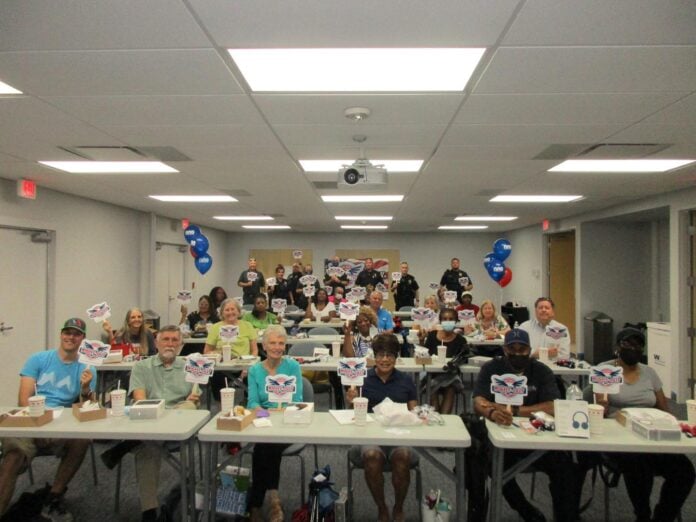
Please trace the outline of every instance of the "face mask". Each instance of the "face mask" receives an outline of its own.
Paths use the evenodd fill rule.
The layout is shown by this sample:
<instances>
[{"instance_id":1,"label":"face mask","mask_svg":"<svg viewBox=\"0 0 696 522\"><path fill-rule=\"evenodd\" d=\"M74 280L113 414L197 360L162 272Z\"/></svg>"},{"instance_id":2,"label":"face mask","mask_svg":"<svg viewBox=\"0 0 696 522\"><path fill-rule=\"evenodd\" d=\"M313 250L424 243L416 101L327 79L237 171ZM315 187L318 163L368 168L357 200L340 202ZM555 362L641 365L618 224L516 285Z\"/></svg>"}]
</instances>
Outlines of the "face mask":
<instances>
[{"instance_id":1,"label":"face mask","mask_svg":"<svg viewBox=\"0 0 696 522\"><path fill-rule=\"evenodd\" d=\"M530 361L530 356L528 355L508 354L507 357L510 364L515 371L522 371L526 369L529 365Z\"/></svg>"},{"instance_id":2,"label":"face mask","mask_svg":"<svg viewBox=\"0 0 696 522\"><path fill-rule=\"evenodd\" d=\"M631 349L621 348L618 353L621 360L625 363L630 366L634 366L640 361L642 354L641 352Z\"/></svg>"},{"instance_id":3,"label":"face mask","mask_svg":"<svg viewBox=\"0 0 696 522\"><path fill-rule=\"evenodd\" d=\"M449 332L453 331L455 329L455 325L456 325L455 321L443 321L442 320L441 325L444 331Z\"/></svg>"}]
</instances>

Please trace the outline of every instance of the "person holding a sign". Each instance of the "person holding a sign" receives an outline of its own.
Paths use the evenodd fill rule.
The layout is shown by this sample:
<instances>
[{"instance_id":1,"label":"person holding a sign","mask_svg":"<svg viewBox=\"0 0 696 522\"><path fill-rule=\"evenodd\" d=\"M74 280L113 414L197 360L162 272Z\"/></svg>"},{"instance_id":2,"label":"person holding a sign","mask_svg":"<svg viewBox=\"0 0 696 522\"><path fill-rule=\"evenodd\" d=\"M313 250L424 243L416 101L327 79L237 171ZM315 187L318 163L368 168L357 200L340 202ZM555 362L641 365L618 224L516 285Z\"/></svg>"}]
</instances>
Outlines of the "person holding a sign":
<instances>
[{"instance_id":1,"label":"person holding a sign","mask_svg":"<svg viewBox=\"0 0 696 522\"><path fill-rule=\"evenodd\" d=\"M300 308L305 309L296 304L295 302L296 291L299 285L301 291L302 286L299 282L299 279L303 276L302 265L300 261L295 261L292 266L292 272L287 279L288 283L288 287L290 294L289 304L294 304Z\"/></svg>"},{"instance_id":2,"label":"person holding a sign","mask_svg":"<svg viewBox=\"0 0 696 522\"><path fill-rule=\"evenodd\" d=\"M379 291L374 291L369 294L369 305L377 317L377 328L380 333L391 334L394 330L394 322L391 313L382 307L383 299L383 294Z\"/></svg>"},{"instance_id":3,"label":"person holding a sign","mask_svg":"<svg viewBox=\"0 0 696 522\"><path fill-rule=\"evenodd\" d=\"M249 371L247 408L251 410L275 408L291 402L302 402L303 396L302 374L299 363L293 359L285 356L285 349L287 334L284 328L278 325L271 325L265 331L263 337L263 346L267 356L265 360L252 366ZM290 444L255 443L253 452L252 471L253 480L248 499L248 505L252 521L263 521L261 512L265 496L268 491L271 505L268 521L281 522L285 519L278 491L282 453ZM269 395L288 396L282 401L271 400Z\"/></svg>"},{"instance_id":4,"label":"person holding a sign","mask_svg":"<svg viewBox=\"0 0 696 522\"><path fill-rule=\"evenodd\" d=\"M343 355L346 357L368 357L372 352L372 339L378 332L376 327L377 323L377 316L371 308L365 307L360 307L357 317L354 321L348 321L344 327L344 334Z\"/></svg>"},{"instance_id":5,"label":"person holding a sign","mask_svg":"<svg viewBox=\"0 0 696 522\"><path fill-rule=\"evenodd\" d=\"M379 446L363 446L361 452L366 482L378 509L378 520L383 522L392 521L405 521L403 505L410 484L410 465L412 458L411 449L407 447ZM396 337L392 334L379 334L374 338L375 367L368 370L362 389L362 397L368 398L368 411L372 412L373 408L387 398L397 403L405 403L410 411L417 406L417 393L415 385L411 377L395 368L396 360L400 352L400 346ZM388 460L392 470L392 484L394 488L394 503L391 515L385 499L383 469ZM358 395L358 390L353 387L346 391L346 398L350 405Z\"/></svg>"},{"instance_id":6,"label":"person holding a sign","mask_svg":"<svg viewBox=\"0 0 696 522\"><path fill-rule=\"evenodd\" d=\"M138 308L132 308L127 311L123 326L118 332L114 333L111 325L108 320L103 321L102 326L108 337L108 342L113 345L116 344L126 344L131 345L131 352L141 356L148 355L154 355L156 352L154 338L152 333L145 324L142 311Z\"/></svg>"},{"instance_id":7,"label":"person holding a sign","mask_svg":"<svg viewBox=\"0 0 696 522\"><path fill-rule=\"evenodd\" d=\"M138 362L133 367L130 380L129 394L134 401L149 399L164 399L166 408L185 409L195 409L199 406L200 395L193 392L193 383L186 382L184 370L185 361L177 358L183 344L180 330L175 324L162 327L157 335L156 341L157 355ZM108 451L113 452L110 457L119 458L114 453L120 450L121 457L136 444L135 455L135 467L143 521L157 520L157 510L159 503L157 496L163 443L152 441L143 442L137 441L126 441L125 444L120 444Z\"/></svg>"},{"instance_id":8,"label":"person holding a sign","mask_svg":"<svg viewBox=\"0 0 696 522\"><path fill-rule=\"evenodd\" d=\"M335 305L329 301L328 295L325 289L319 288L315 293L310 304L307 308L305 318L314 321L328 322L337 317Z\"/></svg>"},{"instance_id":9,"label":"person holding a sign","mask_svg":"<svg viewBox=\"0 0 696 522\"><path fill-rule=\"evenodd\" d=\"M475 412L496 424L511 426L515 417L529 417L531 413L541 411L554 415L554 400L561 398L553 373L546 365L532 358L529 334L522 329L512 329L505 336L503 358L496 358L482 366L473 392ZM570 522L576 520L577 512L576 490L574 484L575 474L571 457L567 453L548 451L535 463L535 467L549 475L549 488L552 499L555 521ZM525 522L538 522L546 520L543 514L528 501L513 477L503 487L503 495L510 507L518 512ZM528 456L532 451L506 451L504 465L506 469ZM522 395L521 405L509 405L518 401ZM522 394L518 388L524 383Z\"/></svg>"},{"instance_id":10,"label":"person holding a sign","mask_svg":"<svg viewBox=\"0 0 696 522\"><path fill-rule=\"evenodd\" d=\"M467 273L460 269L460 260L457 258L451 258L451 268L446 270L441 277L440 284L443 289L457 292L457 299L458 301L463 290L469 291L473 289L473 284L471 279Z\"/></svg>"},{"instance_id":11,"label":"person holding a sign","mask_svg":"<svg viewBox=\"0 0 696 522\"><path fill-rule=\"evenodd\" d=\"M496 309L494 303L490 300L484 300L476 317L476 321L474 334L483 336L488 339L494 339L498 337L503 337L510 329L510 327L505 319L500 315L496 313Z\"/></svg>"},{"instance_id":12,"label":"person holding a sign","mask_svg":"<svg viewBox=\"0 0 696 522\"><path fill-rule=\"evenodd\" d=\"M97 375L94 368L78 362L78 350L85 337L86 324L80 317L66 320L61 330L59 348L39 352L30 356L21 370L20 375L18 406L27 407L31 396L42 396L45 400L45 406L53 408L62 407L70 408L73 403L95 398ZM31 438L3 438L2 443L3 455L0 464L0 517L4 514L12 498L17 477L36 455L39 449L51 451L61 458L54 481L49 490L41 514L48 519L70 516L64 505L64 495L71 480L80 467L91 441L78 439L67 440Z\"/></svg>"},{"instance_id":13,"label":"person holding a sign","mask_svg":"<svg viewBox=\"0 0 696 522\"><path fill-rule=\"evenodd\" d=\"M551 298L545 297L540 297L535 302L535 317L522 323L519 327L529 333L532 349L533 347L532 357L538 358L538 354L539 348L548 347L548 356L550 360L562 359L566 359L570 358L570 338L568 328L564 325L554 319L555 315L555 306Z\"/></svg>"},{"instance_id":14,"label":"person holding a sign","mask_svg":"<svg viewBox=\"0 0 696 522\"><path fill-rule=\"evenodd\" d=\"M197 334L207 334L207 325L219 322L219 318L210 298L208 295L204 295L199 298L198 305L198 310L193 312L189 313L187 307L182 304L181 309L181 315L180 324L188 324L190 331Z\"/></svg>"},{"instance_id":15,"label":"person holding a sign","mask_svg":"<svg viewBox=\"0 0 696 522\"><path fill-rule=\"evenodd\" d=\"M390 287L391 292L393 293L397 311L406 306L418 306L419 300L419 286L414 276L408 272L409 267L407 262L403 261L400 266L400 273L392 275L392 281Z\"/></svg>"},{"instance_id":16,"label":"person holding a sign","mask_svg":"<svg viewBox=\"0 0 696 522\"><path fill-rule=\"evenodd\" d=\"M439 313L440 309L437 296L435 295L430 295L425 298L424 304L424 308L428 308L434 312L434 319L426 324L419 324L418 322L414 322L414 324L411 328L411 330L416 332L420 343L423 343L429 331L437 328L439 324Z\"/></svg>"},{"instance_id":17,"label":"person holding a sign","mask_svg":"<svg viewBox=\"0 0 696 522\"><path fill-rule=\"evenodd\" d=\"M345 293L345 289L348 283L348 277L344 270L342 270L340 266L340 260L338 256L334 256L330 262L329 260L326 264L324 283L324 287L332 287L332 293L335 293L336 289L340 287ZM340 271L336 269L340 269Z\"/></svg>"},{"instance_id":18,"label":"person holding a sign","mask_svg":"<svg viewBox=\"0 0 696 522\"><path fill-rule=\"evenodd\" d=\"M268 311L268 305L266 297L263 295L257 295L254 300L254 306L252 311L243 313L242 320L248 322L257 330L262 330L272 324L278 324L278 319L276 315Z\"/></svg>"},{"instance_id":19,"label":"person holding a sign","mask_svg":"<svg viewBox=\"0 0 696 522\"><path fill-rule=\"evenodd\" d=\"M694 484L695 476L693 463L683 454L610 453L608 458L616 462L624 477L625 486L634 509L636 520L672 521L676 519ZM664 393L661 380L654 369L640 362L645 348L645 336L640 330L633 328L625 328L616 335L616 359L601 364L620 366L623 370L623 383L619 389L619 393L608 394L592 393L592 386L588 386L584 392L585 400L604 406L606 416L612 417L623 408L655 408L670 413L669 405ZM649 508L653 481L655 476L664 477L658 502L653 511Z\"/></svg>"},{"instance_id":20,"label":"person holding a sign","mask_svg":"<svg viewBox=\"0 0 696 522\"><path fill-rule=\"evenodd\" d=\"M305 287L314 287L314 294L320 287L318 279L313 274L313 268L311 264L308 264L303 267L304 274L295 279L295 283L293 287L293 294L294 304L299 308L303 310L307 309L309 301L305 291ZM314 282L308 282L308 280L312 280Z\"/></svg>"},{"instance_id":21,"label":"person holding a sign","mask_svg":"<svg viewBox=\"0 0 696 522\"><path fill-rule=\"evenodd\" d=\"M372 258L369 257L364 260L364 269L357 276L355 282L355 286L367 287L371 285L373 289L380 283L383 283L383 279L381 273L373 269L374 262Z\"/></svg>"},{"instance_id":22,"label":"person holding a sign","mask_svg":"<svg viewBox=\"0 0 696 522\"><path fill-rule=\"evenodd\" d=\"M275 271L275 284L271 286L270 284L268 288L269 299L285 299L287 303L291 303L289 284L289 281L284 277L285 269L282 264L277 264Z\"/></svg>"},{"instance_id":23,"label":"person holding a sign","mask_svg":"<svg viewBox=\"0 0 696 522\"><path fill-rule=\"evenodd\" d=\"M248 269L241 272L237 283L243 290L243 304L253 304L255 297L261 293L266 283L262 272L257 270L257 262L255 258L249 258L248 263Z\"/></svg>"},{"instance_id":24,"label":"person holding a sign","mask_svg":"<svg viewBox=\"0 0 696 522\"><path fill-rule=\"evenodd\" d=\"M469 291L465 291L461 293L460 300L461 304L456 307L456 311L467 310L473 310L475 315L477 315L480 309L478 305L473 304L473 294Z\"/></svg>"}]
</instances>

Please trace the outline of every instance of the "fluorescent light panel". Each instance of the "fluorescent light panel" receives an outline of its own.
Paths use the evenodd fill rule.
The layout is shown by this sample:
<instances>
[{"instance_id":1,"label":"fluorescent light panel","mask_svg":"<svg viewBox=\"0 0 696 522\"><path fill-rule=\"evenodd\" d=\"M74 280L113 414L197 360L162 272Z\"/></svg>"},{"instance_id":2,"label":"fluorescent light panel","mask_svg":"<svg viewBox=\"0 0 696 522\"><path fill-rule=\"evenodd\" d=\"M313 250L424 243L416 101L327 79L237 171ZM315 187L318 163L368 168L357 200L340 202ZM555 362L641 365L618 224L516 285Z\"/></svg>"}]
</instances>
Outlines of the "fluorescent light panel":
<instances>
[{"instance_id":1,"label":"fluorescent light panel","mask_svg":"<svg viewBox=\"0 0 696 522\"><path fill-rule=\"evenodd\" d=\"M394 218L391 216L335 216L335 220L340 221L390 221Z\"/></svg>"},{"instance_id":2,"label":"fluorescent light panel","mask_svg":"<svg viewBox=\"0 0 696 522\"><path fill-rule=\"evenodd\" d=\"M580 199L584 196L578 195L498 195L491 199L490 202L522 203L565 203L575 201Z\"/></svg>"},{"instance_id":3,"label":"fluorescent light panel","mask_svg":"<svg viewBox=\"0 0 696 522\"><path fill-rule=\"evenodd\" d=\"M40 164L63 171L71 173L85 174L90 173L175 173L179 171L161 162L155 161L39 161Z\"/></svg>"},{"instance_id":4,"label":"fluorescent light panel","mask_svg":"<svg viewBox=\"0 0 696 522\"><path fill-rule=\"evenodd\" d=\"M0 82L0 94L24 94L20 91L1 81Z\"/></svg>"},{"instance_id":5,"label":"fluorescent light panel","mask_svg":"<svg viewBox=\"0 0 696 522\"><path fill-rule=\"evenodd\" d=\"M388 225L341 225L341 229L345 229L350 230L348 229L363 230L383 230L388 229Z\"/></svg>"},{"instance_id":6,"label":"fluorescent light panel","mask_svg":"<svg viewBox=\"0 0 696 522\"><path fill-rule=\"evenodd\" d=\"M454 219L456 221L475 221L479 222L484 221L498 221L502 222L507 221L512 221L518 219L516 216L459 216Z\"/></svg>"},{"instance_id":7,"label":"fluorescent light panel","mask_svg":"<svg viewBox=\"0 0 696 522\"><path fill-rule=\"evenodd\" d=\"M331 203L367 202L402 202L404 195L344 195L325 195L321 197L324 202Z\"/></svg>"},{"instance_id":8,"label":"fluorescent light panel","mask_svg":"<svg viewBox=\"0 0 696 522\"><path fill-rule=\"evenodd\" d=\"M351 165L356 160L346 159L331 159L327 160L298 160L305 172L336 172L345 165ZM370 160L373 165L383 165L389 172L418 172L423 164L423 160L389 160L376 159Z\"/></svg>"},{"instance_id":9,"label":"fluorescent light panel","mask_svg":"<svg viewBox=\"0 0 696 522\"><path fill-rule=\"evenodd\" d=\"M270 216L213 216L213 218L217 220L228 221L267 221L275 219Z\"/></svg>"},{"instance_id":10,"label":"fluorescent light panel","mask_svg":"<svg viewBox=\"0 0 696 522\"><path fill-rule=\"evenodd\" d=\"M164 202L182 202L201 203L224 202L235 202L238 200L228 195L151 195L147 197Z\"/></svg>"},{"instance_id":11,"label":"fluorescent light panel","mask_svg":"<svg viewBox=\"0 0 696 522\"><path fill-rule=\"evenodd\" d=\"M396 92L463 91L471 75L485 52L485 48L351 48L287 49L227 49L253 91L310 92Z\"/></svg>"},{"instance_id":12,"label":"fluorescent light panel","mask_svg":"<svg viewBox=\"0 0 696 522\"><path fill-rule=\"evenodd\" d=\"M440 230L480 230L487 229L489 225L445 225L437 227Z\"/></svg>"},{"instance_id":13,"label":"fluorescent light panel","mask_svg":"<svg viewBox=\"0 0 696 522\"><path fill-rule=\"evenodd\" d=\"M567 160L555 166L548 170L550 172L604 172L609 173L613 172L630 173L647 173L664 172L678 168L692 163L696 160L690 159L683 160L671 159L623 159L621 160Z\"/></svg>"},{"instance_id":14,"label":"fluorescent light panel","mask_svg":"<svg viewBox=\"0 0 696 522\"><path fill-rule=\"evenodd\" d=\"M272 230L289 229L291 228L291 227L287 225L242 225L242 228L247 229Z\"/></svg>"}]
</instances>

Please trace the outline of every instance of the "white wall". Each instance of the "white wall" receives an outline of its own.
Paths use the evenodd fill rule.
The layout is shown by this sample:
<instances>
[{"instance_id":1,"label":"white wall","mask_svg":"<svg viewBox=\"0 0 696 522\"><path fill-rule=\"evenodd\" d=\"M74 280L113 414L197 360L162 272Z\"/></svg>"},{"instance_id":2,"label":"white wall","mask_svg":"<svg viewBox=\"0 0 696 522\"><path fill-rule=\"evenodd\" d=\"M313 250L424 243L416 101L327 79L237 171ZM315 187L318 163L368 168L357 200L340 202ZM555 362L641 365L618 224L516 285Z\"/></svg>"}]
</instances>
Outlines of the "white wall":
<instances>
[{"instance_id":1,"label":"white wall","mask_svg":"<svg viewBox=\"0 0 696 522\"><path fill-rule=\"evenodd\" d=\"M513 272L512 282L504 289L504 301L517 301L530 309L530 313L533 313L533 304L536 299L544 294L543 289L543 267L544 239L539 225L508 232L507 237L512 246L512 253L506 262Z\"/></svg>"}]
</instances>

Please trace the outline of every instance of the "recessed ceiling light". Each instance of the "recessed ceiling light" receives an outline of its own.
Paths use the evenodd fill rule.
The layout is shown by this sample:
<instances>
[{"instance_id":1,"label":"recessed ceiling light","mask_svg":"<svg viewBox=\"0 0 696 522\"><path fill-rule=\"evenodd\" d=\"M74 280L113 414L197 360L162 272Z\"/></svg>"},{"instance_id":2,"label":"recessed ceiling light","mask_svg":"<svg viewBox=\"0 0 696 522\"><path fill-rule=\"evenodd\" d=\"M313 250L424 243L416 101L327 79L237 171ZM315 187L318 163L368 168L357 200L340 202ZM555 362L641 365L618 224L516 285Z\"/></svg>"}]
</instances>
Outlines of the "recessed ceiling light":
<instances>
[{"instance_id":1,"label":"recessed ceiling light","mask_svg":"<svg viewBox=\"0 0 696 522\"><path fill-rule=\"evenodd\" d=\"M446 225L437 227L440 230L480 230L490 228L486 225L462 225L458 226L454 225Z\"/></svg>"},{"instance_id":2,"label":"recessed ceiling light","mask_svg":"<svg viewBox=\"0 0 696 522\"><path fill-rule=\"evenodd\" d=\"M179 171L161 162L155 161L39 161L40 164L70 173L80 173L84 174L91 173L175 173Z\"/></svg>"},{"instance_id":3,"label":"recessed ceiling light","mask_svg":"<svg viewBox=\"0 0 696 522\"><path fill-rule=\"evenodd\" d=\"M0 82L0 94L24 94L20 91L1 81Z\"/></svg>"},{"instance_id":4,"label":"recessed ceiling light","mask_svg":"<svg viewBox=\"0 0 696 522\"><path fill-rule=\"evenodd\" d=\"M681 160L671 159L635 159L625 160L567 160L555 166L548 170L550 172L611 172L634 173L646 173L663 172L678 168L696 161L692 159Z\"/></svg>"},{"instance_id":5,"label":"recessed ceiling light","mask_svg":"<svg viewBox=\"0 0 696 522\"><path fill-rule=\"evenodd\" d=\"M230 221L264 221L273 220L274 218L270 216L213 216L213 218L217 220Z\"/></svg>"},{"instance_id":6,"label":"recessed ceiling light","mask_svg":"<svg viewBox=\"0 0 696 522\"><path fill-rule=\"evenodd\" d=\"M190 202L194 203L196 202L200 203L219 202L235 202L239 200L227 195L150 195L147 197L164 202Z\"/></svg>"},{"instance_id":7,"label":"recessed ceiling light","mask_svg":"<svg viewBox=\"0 0 696 522\"><path fill-rule=\"evenodd\" d=\"M331 203L369 202L402 202L404 195L356 195L346 196L338 195L325 195L321 197L324 202Z\"/></svg>"},{"instance_id":8,"label":"recessed ceiling light","mask_svg":"<svg viewBox=\"0 0 696 522\"><path fill-rule=\"evenodd\" d=\"M331 159L327 160L298 160L305 172L336 172L344 166L353 164L355 160L345 159ZM388 160L377 159L369 161L374 165L382 165L390 172L418 172L423 164L423 160Z\"/></svg>"},{"instance_id":9,"label":"recessed ceiling light","mask_svg":"<svg viewBox=\"0 0 696 522\"><path fill-rule=\"evenodd\" d=\"M341 229L372 230L383 230L388 229L388 225L341 225Z\"/></svg>"},{"instance_id":10,"label":"recessed ceiling light","mask_svg":"<svg viewBox=\"0 0 696 522\"><path fill-rule=\"evenodd\" d=\"M242 228L247 229L273 230L290 229L291 227L287 225L243 225Z\"/></svg>"},{"instance_id":11,"label":"recessed ceiling light","mask_svg":"<svg viewBox=\"0 0 696 522\"><path fill-rule=\"evenodd\" d=\"M335 216L335 220L340 221L390 221L394 218L391 216Z\"/></svg>"},{"instance_id":12,"label":"recessed ceiling light","mask_svg":"<svg viewBox=\"0 0 696 522\"><path fill-rule=\"evenodd\" d=\"M562 203L575 201L580 199L584 196L578 195L498 195L491 199L490 202L522 203Z\"/></svg>"},{"instance_id":13,"label":"recessed ceiling light","mask_svg":"<svg viewBox=\"0 0 696 522\"><path fill-rule=\"evenodd\" d=\"M486 48L351 48L287 49L228 49L229 53L253 91L313 92L392 92L463 91Z\"/></svg>"},{"instance_id":14,"label":"recessed ceiling light","mask_svg":"<svg viewBox=\"0 0 696 522\"><path fill-rule=\"evenodd\" d=\"M502 221L500 222L507 221L512 221L518 219L516 216L459 216L454 219L456 221Z\"/></svg>"}]
</instances>

